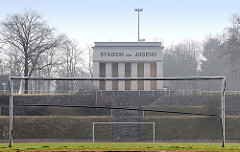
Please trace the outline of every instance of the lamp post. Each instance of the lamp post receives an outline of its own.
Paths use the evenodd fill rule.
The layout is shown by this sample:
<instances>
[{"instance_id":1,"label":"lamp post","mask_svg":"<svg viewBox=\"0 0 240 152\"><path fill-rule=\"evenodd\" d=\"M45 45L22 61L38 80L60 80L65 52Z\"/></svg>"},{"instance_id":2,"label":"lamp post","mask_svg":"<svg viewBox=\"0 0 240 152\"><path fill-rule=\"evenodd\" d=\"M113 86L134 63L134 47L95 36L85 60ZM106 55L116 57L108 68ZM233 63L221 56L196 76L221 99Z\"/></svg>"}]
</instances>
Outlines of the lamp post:
<instances>
[{"instance_id":1,"label":"lamp post","mask_svg":"<svg viewBox=\"0 0 240 152\"><path fill-rule=\"evenodd\" d=\"M144 39L139 39L139 42L144 42L146 40Z\"/></svg>"},{"instance_id":2,"label":"lamp post","mask_svg":"<svg viewBox=\"0 0 240 152\"><path fill-rule=\"evenodd\" d=\"M140 38L139 35L139 12L142 12L144 10L141 8L142 9L138 8L134 10L137 12L138 12L138 43Z\"/></svg>"},{"instance_id":3,"label":"lamp post","mask_svg":"<svg viewBox=\"0 0 240 152\"><path fill-rule=\"evenodd\" d=\"M6 92L6 83L3 82L2 85L4 88L4 95Z\"/></svg>"}]
</instances>

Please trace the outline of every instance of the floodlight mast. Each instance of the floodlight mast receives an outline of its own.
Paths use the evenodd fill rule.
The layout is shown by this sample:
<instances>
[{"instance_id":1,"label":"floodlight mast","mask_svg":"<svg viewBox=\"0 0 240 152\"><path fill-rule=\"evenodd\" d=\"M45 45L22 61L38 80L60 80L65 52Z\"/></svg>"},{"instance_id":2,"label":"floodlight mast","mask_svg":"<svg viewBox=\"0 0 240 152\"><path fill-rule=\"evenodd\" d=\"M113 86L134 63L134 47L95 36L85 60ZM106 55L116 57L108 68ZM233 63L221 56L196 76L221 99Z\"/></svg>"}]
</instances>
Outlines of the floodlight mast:
<instances>
[{"instance_id":1,"label":"floodlight mast","mask_svg":"<svg viewBox=\"0 0 240 152\"><path fill-rule=\"evenodd\" d=\"M139 32L140 34L139 29L139 12L142 12L144 10L141 8L136 8L135 11L138 12L138 43L140 39L140 38L139 34L140 36Z\"/></svg>"}]
</instances>

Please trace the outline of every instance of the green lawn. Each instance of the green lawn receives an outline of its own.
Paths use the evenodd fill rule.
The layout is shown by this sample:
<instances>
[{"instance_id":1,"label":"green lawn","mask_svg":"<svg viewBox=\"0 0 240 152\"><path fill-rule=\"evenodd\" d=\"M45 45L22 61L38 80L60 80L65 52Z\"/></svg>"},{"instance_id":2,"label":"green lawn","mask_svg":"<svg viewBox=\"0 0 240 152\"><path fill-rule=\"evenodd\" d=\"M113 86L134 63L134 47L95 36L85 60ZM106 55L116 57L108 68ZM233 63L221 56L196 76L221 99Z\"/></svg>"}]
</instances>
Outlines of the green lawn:
<instances>
[{"instance_id":1,"label":"green lawn","mask_svg":"<svg viewBox=\"0 0 240 152\"><path fill-rule=\"evenodd\" d=\"M68 143L14 143L13 147L9 148L7 143L0 143L0 151L84 151L89 150L93 151L106 150L108 151L113 150L157 150L184 151L240 151L240 144L238 143L227 143L225 147L226 148L222 148L220 143L92 143L74 142Z\"/></svg>"}]
</instances>

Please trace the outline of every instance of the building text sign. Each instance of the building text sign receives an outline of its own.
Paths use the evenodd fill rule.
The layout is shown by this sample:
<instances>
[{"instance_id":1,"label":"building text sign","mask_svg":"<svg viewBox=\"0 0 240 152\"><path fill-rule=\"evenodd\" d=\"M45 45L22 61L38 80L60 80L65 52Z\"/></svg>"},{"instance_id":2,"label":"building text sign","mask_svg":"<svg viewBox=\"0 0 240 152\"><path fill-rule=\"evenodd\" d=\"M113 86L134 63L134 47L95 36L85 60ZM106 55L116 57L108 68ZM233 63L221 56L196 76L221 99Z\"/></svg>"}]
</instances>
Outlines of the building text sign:
<instances>
[{"instance_id":1,"label":"building text sign","mask_svg":"<svg viewBox=\"0 0 240 152\"><path fill-rule=\"evenodd\" d=\"M162 60L162 55L161 51L157 50L122 50L124 51L118 50L100 50L102 49L94 51L94 55L93 59L96 61L121 61L121 60L125 61L129 61L133 60L135 61L156 60Z\"/></svg>"},{"instance_id":2,"label":"building text sign","mask_svg":"<svg viewBox=\"0 0 240 152\"><path fill-rule=\"evenodd\" d=\"M134 56L137 57L153 57L157 56L157 53L155 52L137 52L134 54L129 53L125 54L124 52L100 52L100 56L103 57L125 57L123 56L130 57Z\"/></svg>"}]
</instances>

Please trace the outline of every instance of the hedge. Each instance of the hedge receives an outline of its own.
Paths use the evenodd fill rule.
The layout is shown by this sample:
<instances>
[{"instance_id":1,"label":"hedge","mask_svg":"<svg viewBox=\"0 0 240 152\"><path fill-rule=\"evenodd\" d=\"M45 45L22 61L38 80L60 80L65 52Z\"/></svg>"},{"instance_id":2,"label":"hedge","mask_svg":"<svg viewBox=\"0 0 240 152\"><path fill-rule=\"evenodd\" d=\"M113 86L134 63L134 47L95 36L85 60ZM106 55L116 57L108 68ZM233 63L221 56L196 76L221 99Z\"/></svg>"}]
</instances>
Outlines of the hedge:
<instances>
[{"instance_id":1,"label":"hedge","mask_svg":"<svg viewBox=\"0 0 240 152\"><path fill-rule=\"evenodd\" d=\"M80 116L16 116L14 119L14 130L13 134L15 139L72 139L83 140L88 141L92 139L92 122L103 121L113 121L113 118L108 116L90 116L86 117ZM152 122L156 122L156 139L159 140L221 140L221 122L219 118L204 117L178 116L149 116L143 118L143 121ZM226 140L240 140L240 132L239 128L240 124L240 117L226 117ZM8 116L0 116L0 139L8 139ZM107 137L107 136L111 137L111 132L106 128L101 128L101 134ZM149 128L150 132L149 133L150 135L152 129Z\"/></svg>"}]
</instances>

